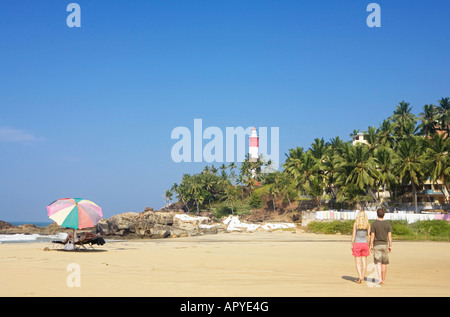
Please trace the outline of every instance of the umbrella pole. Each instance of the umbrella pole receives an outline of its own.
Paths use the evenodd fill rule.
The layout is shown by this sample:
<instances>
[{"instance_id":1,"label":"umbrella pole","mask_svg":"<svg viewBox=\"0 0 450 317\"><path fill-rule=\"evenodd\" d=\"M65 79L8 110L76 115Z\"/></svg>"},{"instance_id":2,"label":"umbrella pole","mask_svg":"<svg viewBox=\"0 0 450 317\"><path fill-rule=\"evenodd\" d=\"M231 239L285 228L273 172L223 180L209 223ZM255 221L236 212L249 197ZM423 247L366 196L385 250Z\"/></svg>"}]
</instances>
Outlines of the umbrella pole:
<instances>
[{"instance_id":1,"label":"umbrella pole","mask_svg":"<svg viewBox=\"0 0 450 317\"><path fill-rule=\"evenodd\" d=\"M74 241L73 242L74 250L78 251L78 249L76 245L76 242L78 242L78 237L76 235L76 231L77 230L73 229L73 237Z\"/></svg>"}]
</instances>

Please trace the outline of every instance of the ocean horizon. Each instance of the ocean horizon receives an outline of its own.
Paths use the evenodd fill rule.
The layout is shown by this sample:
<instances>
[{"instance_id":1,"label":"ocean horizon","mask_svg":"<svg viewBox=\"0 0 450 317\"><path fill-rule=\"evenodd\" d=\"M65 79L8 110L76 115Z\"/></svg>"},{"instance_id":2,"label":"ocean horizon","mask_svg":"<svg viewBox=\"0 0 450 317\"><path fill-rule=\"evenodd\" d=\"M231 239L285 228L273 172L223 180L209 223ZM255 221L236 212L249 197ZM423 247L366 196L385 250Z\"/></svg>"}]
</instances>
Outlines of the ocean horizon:
<instances>
[{"instance_id":1,"label":"ocean horizon","mask_svg":"<svg viewBox=\"0 0 450 317\"><path fill-rule=\"evenodd\" d=\"M46 227L54 222L48 221L50 222L36 221L4 221L7 222L14 226L18 226L26 224L36 225L34 226L38 227Z\"/></svg>"}]
</instances>

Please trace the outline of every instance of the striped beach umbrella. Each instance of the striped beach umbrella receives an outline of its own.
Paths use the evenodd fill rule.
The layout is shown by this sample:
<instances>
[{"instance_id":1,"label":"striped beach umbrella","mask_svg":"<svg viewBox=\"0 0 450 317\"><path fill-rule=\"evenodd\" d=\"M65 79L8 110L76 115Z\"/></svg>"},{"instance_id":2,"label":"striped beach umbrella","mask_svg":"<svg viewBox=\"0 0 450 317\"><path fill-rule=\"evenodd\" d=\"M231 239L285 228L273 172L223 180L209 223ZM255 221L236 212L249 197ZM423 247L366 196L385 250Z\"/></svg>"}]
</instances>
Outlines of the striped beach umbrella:
<instances>
[{"instance_id":1,"label":"striped beach umbrella","mask_svg":"<svg viewBox=\"0 0 450 317\"><path fill-rule=\"evenodd\" d=\"M47 206L48 214L49 218L56 222L59 225L65 228L81 229L93 227L103 218L102 208L91 201L79 198L64 198L62 199L58 199Z\"/></svg>"}]
</instances>

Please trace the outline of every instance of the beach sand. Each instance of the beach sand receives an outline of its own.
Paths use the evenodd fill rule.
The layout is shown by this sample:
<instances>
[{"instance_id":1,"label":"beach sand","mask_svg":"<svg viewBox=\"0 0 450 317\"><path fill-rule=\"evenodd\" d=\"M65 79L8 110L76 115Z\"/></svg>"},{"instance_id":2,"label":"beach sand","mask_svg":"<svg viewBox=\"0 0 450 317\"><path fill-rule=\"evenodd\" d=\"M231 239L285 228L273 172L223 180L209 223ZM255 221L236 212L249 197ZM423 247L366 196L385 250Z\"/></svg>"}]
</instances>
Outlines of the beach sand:
<instances>
[{"instance_id":1,"label":"beach sand","mask_svg":"<svg viewBox=\"0 0 450 317\"><path fill-rule=\"evenodd\" d=\"M369 266L367 274L368 281L360 285L356 284L356 271L349 236L308 234L298 232L280 231L276 232L228 233L182 238L153 240L109 241L105 245L96 247L97 251L70 252L64 251L44 251L44 247L53 247L46 243L32 243L0 244L0 296L68 296L123 296L178 297L297 297L386 296L413 296L430 297L450 296L450 242L432 242L394 241L387 274L386 285L376 286L370 279L376 276L372 255L368 259ZM77 281L81 282L78 286L72 284ZM71 267L80 268L72 272ZM79 275L79 280L71 278Z\"/></svg>"}]
</instances>

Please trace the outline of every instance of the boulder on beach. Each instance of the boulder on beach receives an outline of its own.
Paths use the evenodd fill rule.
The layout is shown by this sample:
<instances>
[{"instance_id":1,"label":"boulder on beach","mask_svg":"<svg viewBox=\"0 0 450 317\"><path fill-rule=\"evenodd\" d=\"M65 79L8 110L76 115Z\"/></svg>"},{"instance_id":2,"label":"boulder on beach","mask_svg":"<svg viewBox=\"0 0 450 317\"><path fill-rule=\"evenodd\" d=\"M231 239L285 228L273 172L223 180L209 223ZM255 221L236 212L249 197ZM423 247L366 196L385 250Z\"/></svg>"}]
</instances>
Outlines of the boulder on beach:
<instances>
[{"instance_id":1,"label":"boulder on beach","mask_svg":"<svg viewBox=\"0 0 450 317\"><path fill-rule=\"evenodd\" d=\"M148 210L140 213L130 212L119 214L107 219L103 219L99 222L98 226L105 236L115 236L133 238L155 238L182 237L199 234L213 234L218 232L220 224L214 225L209 217L195 217L173 211L158 211Z\"/></svg>"},{"instance_id":2,"label":"boulder on beach","mask_svg":"<svg viewBox=\"0 0 450 317\"><path fill-rule=\"evenodd\" d=\"M242 231L246 232L261 231L270 231L282 229L295 229L296 225L293 223L278 222L272 223L263 223L259 224L242 222L238 216L228 216L223 222L227 227L227 231Z\"/></svg>"},{"instance_id":3,"label":"boulder on beach","mask_svg":"<svg viewBox=\"0 0 450 317\"><path fill-rule=\"evenodd\" d=\"M12 224L5 221L0 220L0 230L4 229L8 229L15 226L12 225Z\"/></svg>"}]
</instances>

